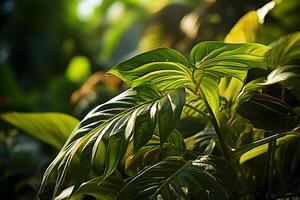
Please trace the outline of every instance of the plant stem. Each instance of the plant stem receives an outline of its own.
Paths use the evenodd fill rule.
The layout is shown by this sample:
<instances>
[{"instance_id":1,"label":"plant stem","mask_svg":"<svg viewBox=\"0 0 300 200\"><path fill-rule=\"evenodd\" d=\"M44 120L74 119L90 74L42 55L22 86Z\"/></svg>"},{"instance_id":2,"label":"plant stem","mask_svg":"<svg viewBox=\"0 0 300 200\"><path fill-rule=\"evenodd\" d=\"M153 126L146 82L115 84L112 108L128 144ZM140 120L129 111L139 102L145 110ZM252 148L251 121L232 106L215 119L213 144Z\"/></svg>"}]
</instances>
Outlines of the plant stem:
<instances>
[{"instance_id":1,"label":"plant stem","mask_svg":"<svg viewBox=\"0 0 300 200\"><path fill-rule=\"evenodd\" d=\"M211 116L212 121L214 128L216 132L217 137L221 148L221 151L224 157L227 161L230 161L230 157L227 150L226 144L223 138L218 122L214 115L214 114L211 108L205 98L203 98L204 101L209 113Z\"/></svg>"},{"instance_id":2,"label":"plant stem","mask_svg":"<svg viewBox=\"0 0 300 200\"><path fill-rule=\"evenodd\" d=\"M271 199L272 193L272 189L273 171L274 160L276 145L276 139L275 139L270 142L269 141L268 151L268 155L266 168L265 173L266 177L264 182L266 183L266 199L269 200Z\"/></svg>"}]
</instances>

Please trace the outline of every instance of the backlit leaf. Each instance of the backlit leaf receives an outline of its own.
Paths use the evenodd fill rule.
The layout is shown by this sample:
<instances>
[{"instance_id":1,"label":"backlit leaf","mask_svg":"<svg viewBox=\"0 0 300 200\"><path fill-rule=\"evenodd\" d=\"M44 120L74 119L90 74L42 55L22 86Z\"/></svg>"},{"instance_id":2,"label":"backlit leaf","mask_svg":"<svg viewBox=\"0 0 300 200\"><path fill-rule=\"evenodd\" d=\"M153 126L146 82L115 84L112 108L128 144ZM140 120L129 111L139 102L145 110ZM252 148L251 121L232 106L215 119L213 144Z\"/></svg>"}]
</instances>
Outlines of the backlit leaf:
<instances>
[{"instance_id":1,"label":"backlit leaf","mask_svg":"<svg viewBox=\"0 0 300 200\"><path fill-rule=\"evenodd\" d=\"M276 41L270 45L272 48L268 54L269 66L271 68L277 68L284 65L291 64L291 61L298 59L299 59L300 53L300 32L296 32L287 36L285 36Z\"/></svg>"},{"instance_id":2,"label":"backlit leaf","mask_svg":"<svg viewBox=\"0 0 300 200\"><path fill-rule=\"evenodd\" d=\"M71 134L73 130L79 122L76 118L62 113L25 113L13 112L11 113L5 113L0 116L3 120L25 131L25 132L38 139L59 149L61 148Z\"/></svg>"},{"instance_id":3,"label":"backlit leaf","mask_svg":"<svg viewBox=\"0 0 300 200\"><path fill-rule=\"evenodd\" d=\"M80 122L80 126L75 130L55 159L49 166L45 173L40 191L40 194L50 174L54 169L58 168L58 172L57 181L54 193L55 196L63 181L73 157L79 148L83 148L80 155L79 165L81 167L77 175L77 180L73 189L73 193L76 192L81 183L84 182L90 168L93 163L98 147L104 136L108 138L108 143L105 157L106 161L105 170L103 176L104 179L114 172L120 162L123 158L129 142L133 140L134 150L136 151L147 143L150 139L161 115L171 120L165 121L166 125L171 129L159 129L159 134L161 135L162 143L168 138L178 122L185 100L185 90L181 87L176 90L172 90L164 93L156 93L156 96L152 96L152 100L149 96L142 95L146 89L141 87L134 90L128 90L104 104L98 106L94 109ZM136 126L143 124L138 130ZM151 94L151 88L148 88L149 93ZM148 117L146 121L144 117ZM171 125L166 123L173 123ZM157 109L159 106L160 110Z\"/></svg>"},{"instance_id":4,"label":"backlit leaf","mask_svg":"<svg viewBox=\"0 0 300 200\"><path fill-rule=\"evenodd\" d=\"M161 90L170 89L174 89L184 85L192 84L192 78L191 72L188 67L188 62L185 57L178 52L174 50L165 48L161 48L143 53L132 58L126 61L121 63L109 71L108 73L113 74L120 78L127 84L132 87L135 87L144 84L149 84L154 85Z\"/></svg>"}]
</instances>

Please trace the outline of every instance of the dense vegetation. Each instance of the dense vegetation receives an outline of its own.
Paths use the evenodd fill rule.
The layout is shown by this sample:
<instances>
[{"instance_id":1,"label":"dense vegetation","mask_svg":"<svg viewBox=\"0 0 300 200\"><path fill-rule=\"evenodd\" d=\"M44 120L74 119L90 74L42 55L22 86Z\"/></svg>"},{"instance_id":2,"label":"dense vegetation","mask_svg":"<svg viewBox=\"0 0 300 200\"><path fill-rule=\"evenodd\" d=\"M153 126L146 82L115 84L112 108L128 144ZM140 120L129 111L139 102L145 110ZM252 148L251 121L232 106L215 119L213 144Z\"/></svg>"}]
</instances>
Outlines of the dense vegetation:
<instances>
[{"instance_id":1,"label":"dense vegetation","mask_svg":"<svg viewBox=\"0 0 300 200\"><path fill-rule=\"evenodd\" d=\"M218 18L215 14L209 22L201 22L206 13L224 12L223 3L219 1L207 3L202 2L202 6L191 9L192 5L198 5L194 1L184 4L161 5L161 16L169 16L168 6L179 9L177 13L181 18L175 21L185 35L174 35L162 28L164 23L151 25L140 43L141 49L146 51L116 64L117 41L134 20L140 19L144 10L142 2L125 1L121 4L126 7L129 14L124 23L116 25L115 31L103 27L108 33L103 36L101 56L102 61L113 67L107 71L108 76L101 72L92 75L82 87L72 95L71 101L75 104L73 115L56 112L40 112L36 113L20 112L8 112L1 114L1 119L43 142L36 150L45 148L44 153L36 154L37 160L43 158L51 159L58 149L59 151L47 168L43 162L40 167L42 171L46 169L42 177L41 183L30 183L23 178L9 179L4 174L1 184L20 181L14 190L25 195L23 184L40 189L34 193L38 199L155 199L300 199L299 145L300 55L300 27L294 22L295 29L287 32L283 29L290 26L292 17L288 22L281 19L282 28L277 25L276 15L288 7L293 15L292 9L300 6L296 1L276 2L269 2L241 16L229 31L222 29L217 37ZM66 77L60 77L57 84L61 86L59 93L68 96L89 76L89 65L86 57L78 56L71 61L66 71ZM7 78L11 72L7 62L3 67L6 84L13 85L5 92L8 97L19 99L16 104L5 104L2 109L6 111L19 110L48 97L43 96L25 99L21 103L19 98L22 93L13 78ZM16 130L6 125L3 129L3 151L10 152L8 139L14 138ZM69 112L68 102L57 100L57 111ZM111 4L104 0L99 8L102 17L110 10ZM227 6L232 7L245 5L225 2ZM219 38L224 38L224 41L204 41ZM273 20L267 21L274 9ZM32 194L28 194L21 198L32 198ZM154 27L159 28L158 33L153 31ZM3 169L10 164L1 164ZM54 147L43 146L44 143ZM224 19L229 16L224 13Z\"/></svg>"}]
</instances>

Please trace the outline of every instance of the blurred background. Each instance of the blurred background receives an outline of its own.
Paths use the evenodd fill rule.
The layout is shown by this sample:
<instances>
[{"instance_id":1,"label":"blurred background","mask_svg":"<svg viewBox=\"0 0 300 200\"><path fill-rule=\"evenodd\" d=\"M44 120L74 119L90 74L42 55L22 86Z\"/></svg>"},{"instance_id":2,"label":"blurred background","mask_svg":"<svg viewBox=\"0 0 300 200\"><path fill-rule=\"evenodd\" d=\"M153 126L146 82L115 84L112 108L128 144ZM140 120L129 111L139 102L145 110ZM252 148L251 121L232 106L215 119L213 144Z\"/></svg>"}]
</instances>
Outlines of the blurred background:
<instances>
[{"instance_id":1,"label":"blurred background","mask_svg":"<svg viewBox=\"0 0 300 200\"><path fill-rule=\"evenodd\" d=\"M139 0L56 0L48 1L26 0L0 0L0 112L16 111L23 112L61 112L69 114L81 119L94 106L106 101L126 88L119 79L104 75L106 71L123 60L144 51L159 47L168 47L176 49L186 55L194 45L202 41L209 40L223 41L225 36L239 19L250 11L259 9L271 0L264 0ZM38 188L41 177L45 169L58 151L53 148L0 121L0 197L9 197L9 199L33 199ZM258 30L256 41L267 45L281 36L300 30L300 0L282 0L268 13L263 24Z\"/></svg>"}]
</instances>

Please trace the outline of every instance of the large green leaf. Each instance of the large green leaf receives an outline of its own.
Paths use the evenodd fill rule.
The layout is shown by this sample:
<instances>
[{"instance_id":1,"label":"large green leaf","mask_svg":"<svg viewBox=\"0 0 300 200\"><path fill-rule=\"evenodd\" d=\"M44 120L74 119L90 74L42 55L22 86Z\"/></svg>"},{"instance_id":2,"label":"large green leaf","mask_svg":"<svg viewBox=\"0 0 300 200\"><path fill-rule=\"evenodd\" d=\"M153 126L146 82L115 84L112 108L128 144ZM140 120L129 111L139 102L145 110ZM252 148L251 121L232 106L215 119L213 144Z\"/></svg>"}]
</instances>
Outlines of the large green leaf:
<instances>
[{"instance_id":1,"label":"large green leaf","mask_svg":"<svg viewBox=\"0 0 300 200\"><path fill-rule=\"evenodd\" d=\"M108 138L107 152L105 156L106 160L105 171L103 175L104 179L114 172L124 155L130 141L133 141L133 149L136 151L147 143L151 138L156 126L158 127L160 138L160 144L164 143L178 123L185 100L185 90L181 87L177 89L162 93L154 91L149 88L140 87L133 90L128 90L118 96L94 109L81 121L80 125L74 132L55 159L49 166L44 175L40 192L42 192L44 185L53 169L58 168L58 172L56 187L53 195L55 195L62 183L65 175L73 157L79 148L83 148L80 155L79 170L73 193L77 190L80 185L85 179L94 160L96 152L100 142L104 136Z\"/></svg>"},{"instance_id":2,"label":"large green leaf","mask_svg":"<svg viewBox=\"0 0 300 200\"><path fill-rule=\"evenodd\" d=\"M217 120L218 120L219 104L219 95L218 90L219 78L224 77L234 77L244 82L244 75L247 70L256 67L266 69L266 62L265 55L269 48L263 45L252 43L245 43L241 44L237 43L233 44L229 44L218 42L204 42L195 46L192 50L189 57L190 63L194 66L193 77L195 83L194 92L197 93L199 89L202 97L210 107Z\"/></svg>"},{"instance_id":3,"label":"large green leaf","mask_svg":"<svg viewBox=\"0 0 300 200\"><path fill-rule=\"evenodd\" d=\"M255 11L251 11L242 16L226 36L224 40L226 42L257 42L256 38L259 32L259 30L263 23L266 15L275 5L274 1L268 3L261 8ZM242 88L244 83L235 78L225 77L220 82L219 88L220 90L220 94L225 97L228 101L233 102ZM245 79L247 75L247 71L243 71L244 74L242 79Z\"/></svg>"},{"instance_id":4,"label":"large green leaf","mask_svg":"<svg viewBox=\"0 0 300 200\"><path fill-rule=\"evenodd\" d=\"M234 77L242 81L243 75L242 70L247 70L253 68L266 68L266 62L265 55L269 48L263 45L254 43L231 43L212 42L210 41L201 43L195 46L192 50L189 57L190 63L195 66L196 69L205 71L218 76L227 76Z\"/></svg>"},{"instance_id":5,"label":"large green leaf","mask_svg":"<svg viewBox=\"0 0 300 200\"><path fill-rule=\"evenodd\" d=\"M186 86L197 95L201 94L201 97L206 101L206 106L210 107L218 121L217 114L219 110L219 96L217 86L218 86L219 78L224 76L235 77L243 81L244 74L248 69L256 67L266 68L266 61L264 55L269 48L263 45L251 43L241 44L227 44L219 42L204 42L195 46L191 52L189 59L189 64L186 58L179 53L173 50L163 48L154 50L141 54L122 63L113 68L109 73L116 75L131 87L147 84L155 85L160 90L173 89L183 85ZM190 64L194 67L188 67Z\"/></svg>"},{"instance_id":6,"label":"large green leaf","mask_svg":"<svg viewBox=\"0 0 300 200\"><path fill-rule=\"evenodd\" d=\"M256 129L257 128L272 132L283 133L292 129L297 125L297 116L293 109L288 105L284 102L274 97L264 94L253 94L240 104L237 109L238 113L247 119L249 119Z\"/></svg>"},{"instance_id":7,"label":"large green leaf","mask_svg":"<svg viewBox=\"0 0 300 200\"><path fill-rule=\"evenodd\" d=\"M292 61L296 59L299 59L300 53L300 32L297 32L281 38L270 45L272 48L268 54L269 66L269 67L274 68L275 68L289 64L291 64L291 60Z\"/></svg>"},{"instance_id":8,"label":"large green leaf","mask_svg":"<svg viewBox=\"0 0 300 200\"><path fill-rule=\"evenodd\" d=\"M0 115L1 118L5 121L25 131L25 132L38 139L59 149L63 146L69 136L72 132L72 131L79 122L76 118L62 113L23 113L13 112L11 113L5 113Z\"/></svg>"},{"instance_id":9,"label":"large green leaf","mask_svg":"<svg viewBox=\"0 0 300 200\"><path fill-rule=\"evenodd\" d=\"M130 86L133 87L147 83L148 84L152 84L161 90L178 88L179 86L192 84L192 76L191 72L188 67L188 62L185 57L178 52L174 50L165 48L160 48L147 52L143 53L132 58L126 61L121 63L109 71L108 73L113 74L117 76Z\"/></svg>"},{"instance_id":10,"label":"large green leaf","mask_svg":"<svg viewBox=\"0 0 300 200\"><path fill-rule=\"evenodd\" d=\"M206 156L201 156L194 160L185 160L180 157L170 157L163 161L149 167L144 170L123 187L116 199L159 199L216 199L220 200L225 199L229 199L232 191L235 186L235 173L233 169L226 161L216 157Z\"/></svg>"}]
</instances>

